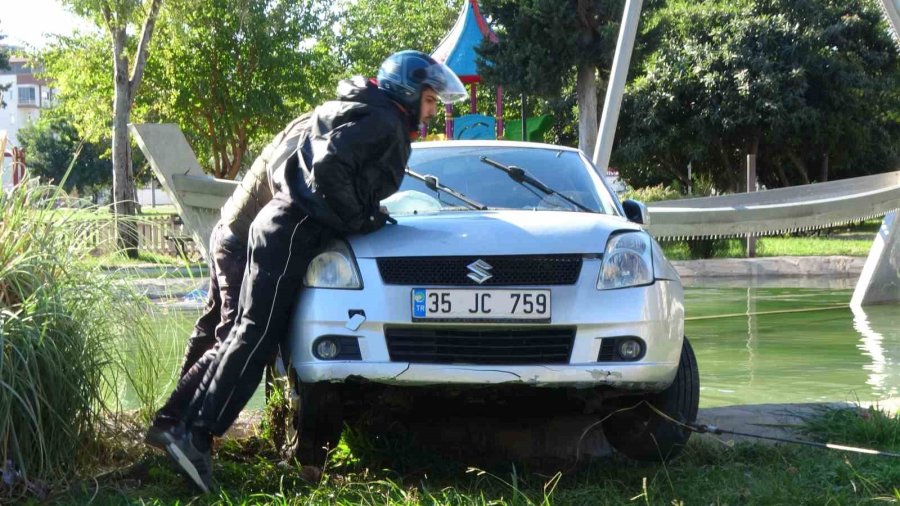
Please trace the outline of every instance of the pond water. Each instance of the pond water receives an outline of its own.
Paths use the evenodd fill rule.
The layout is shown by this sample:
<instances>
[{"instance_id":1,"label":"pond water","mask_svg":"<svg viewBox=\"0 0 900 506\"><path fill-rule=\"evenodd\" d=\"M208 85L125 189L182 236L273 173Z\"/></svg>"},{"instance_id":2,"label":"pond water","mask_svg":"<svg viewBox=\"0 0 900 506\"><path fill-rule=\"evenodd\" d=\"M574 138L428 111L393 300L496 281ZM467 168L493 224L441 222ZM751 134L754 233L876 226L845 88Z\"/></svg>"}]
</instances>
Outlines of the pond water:
<instances>
[{"instance_id":1,"label":"pond water","mask_svg":"<svg viewBox=\"0 0 900 506\"><path fill-rule=\"evenodd\" d=\"M753 280L698 280L688 280L686 288L686 333L694 346L701 374L701 408L740 404L795 403L834 401L872 401L900 396L900 306L874 306L855 312L848 307L854 280L783 280L766 282ZM168 311L165 323L160 325L162 362L166 370L177 371L185 341L198 312ZM248 407L261 409L264 399L260 388ZM126 398L126 406L135 402Z\"/></svg>"},{"instance_id":2,"label":"pond water","mask_svg":"<svg viewBox=\"0 0 900 506\"><path fill-rule=\"evenodd\" d=\"M808 287L804 288L765 285L746 281L715 285L701 280L686 288L686 332L693 344L701 371L701 407L742 404L820 402L827 401L873 401L900 396L900 307L893 305L868 307L854 312L848 306L853 286Z\"/></svg>"}]
</instances>

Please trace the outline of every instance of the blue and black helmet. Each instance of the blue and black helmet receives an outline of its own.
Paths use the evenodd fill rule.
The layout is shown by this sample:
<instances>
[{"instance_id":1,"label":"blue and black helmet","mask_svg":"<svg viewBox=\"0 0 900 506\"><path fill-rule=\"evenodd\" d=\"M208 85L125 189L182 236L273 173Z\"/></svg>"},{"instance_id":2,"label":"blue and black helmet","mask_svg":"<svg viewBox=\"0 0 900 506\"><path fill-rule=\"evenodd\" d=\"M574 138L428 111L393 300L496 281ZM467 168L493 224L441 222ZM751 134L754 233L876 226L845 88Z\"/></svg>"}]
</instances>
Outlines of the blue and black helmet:
<instances>
[{"instance_id":1,"label":"blue and black helmet","mask_svg":"<svg viewBox=\"0 0 900 506\"><path fill-rule=\"evenodd\" d=\"M391 54L382 64L377 75L378 87L384 91L390 98L398 102L417 117L419 108L422 89L427 86L434 90L444 103L452 103L467 98L467 93L465 87L453 71L442 63L438 62L428 55L418 51L407 50Z\"/></svg>"}]
</instances>

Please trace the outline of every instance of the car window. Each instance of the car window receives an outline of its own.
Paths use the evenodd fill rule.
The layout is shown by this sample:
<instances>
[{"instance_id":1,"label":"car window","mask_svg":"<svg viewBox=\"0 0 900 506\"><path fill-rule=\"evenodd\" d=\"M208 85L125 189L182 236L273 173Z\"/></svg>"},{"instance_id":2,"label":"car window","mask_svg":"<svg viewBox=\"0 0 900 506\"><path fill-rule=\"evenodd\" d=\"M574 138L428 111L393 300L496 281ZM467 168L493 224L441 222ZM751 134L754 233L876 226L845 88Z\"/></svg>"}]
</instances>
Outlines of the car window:
<instances>
[{"instance_id":1,"label":"car window","mask_svg":"<svg viewBox=\"0 0 900 506\"><path fill-rule=\"evenodd\" d=\"M522 168L546 185L592 210L606 214L617 214L614 202L600 179L575 151L542 148L516 147L450 146L413 149L408 167L419 174L436 176L441 183L491 208L534 209L572 211L576 210L575 206L556 196L549 196L526 184L517 183L505 173L480 161L482 155L505 165L514 165ZM399 190L421 192L432 196L439 201L444 208L450 207L457 208L465 205L448 194L429 190L424 183L411 177L406 176Z\"/></svg>"}]
</instances>

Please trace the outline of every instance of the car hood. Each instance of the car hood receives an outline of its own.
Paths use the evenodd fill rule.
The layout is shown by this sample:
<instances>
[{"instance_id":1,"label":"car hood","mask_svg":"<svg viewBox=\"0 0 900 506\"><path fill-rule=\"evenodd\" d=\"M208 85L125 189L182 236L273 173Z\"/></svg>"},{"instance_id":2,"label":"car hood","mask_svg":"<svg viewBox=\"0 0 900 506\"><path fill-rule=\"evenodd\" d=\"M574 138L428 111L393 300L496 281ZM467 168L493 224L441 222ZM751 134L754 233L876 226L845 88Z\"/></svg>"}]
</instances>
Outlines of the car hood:
<instances>
[{"instance_id":1,"label":"car hood","mask_svg":"<svg viewBox=\"0 0 900 506\"><path fill-rule=\"evenodd\" d=\"M462 211L398 217L398 225L389 224L375 233L350 237L349 241L357 258L393 257L534 254L579 254L602 253L610 233L617 230L640 230L640 226L617 216L577 212L499 210L495 211Z\"/></svg>"}]
</instances>

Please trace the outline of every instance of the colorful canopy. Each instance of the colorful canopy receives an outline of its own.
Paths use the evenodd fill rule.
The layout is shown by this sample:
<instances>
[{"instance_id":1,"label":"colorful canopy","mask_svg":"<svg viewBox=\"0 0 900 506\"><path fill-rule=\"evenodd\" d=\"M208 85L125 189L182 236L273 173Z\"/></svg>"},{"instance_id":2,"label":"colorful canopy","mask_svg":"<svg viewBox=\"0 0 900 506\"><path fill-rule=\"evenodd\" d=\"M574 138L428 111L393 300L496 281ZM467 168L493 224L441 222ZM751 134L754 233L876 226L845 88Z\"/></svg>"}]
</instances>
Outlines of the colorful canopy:
<instances>
[{"instance_id":1,"label":"colorful canopy","mask_svg":"<svg viewBox=\"0 0 900 506\"><path fill-rule=\"evenodd\" d=\"M465 83L480 82L481 78L477 73L475 48L486 38L493 42L498 42L498 38L491 30L480 11L477 0L465 0L460 16L449 33L442 41L432 55L435 59L448 65L459 77Z\"/></svg>"}]
</instances>

